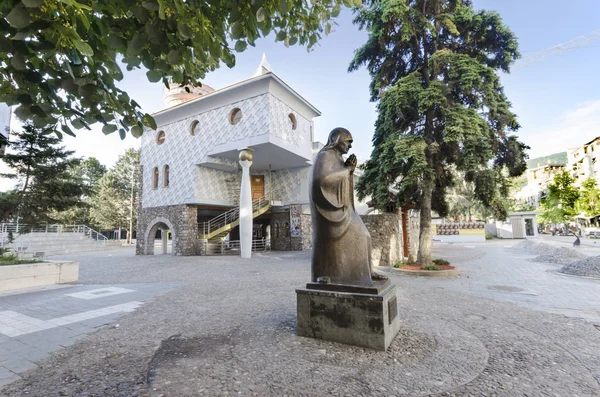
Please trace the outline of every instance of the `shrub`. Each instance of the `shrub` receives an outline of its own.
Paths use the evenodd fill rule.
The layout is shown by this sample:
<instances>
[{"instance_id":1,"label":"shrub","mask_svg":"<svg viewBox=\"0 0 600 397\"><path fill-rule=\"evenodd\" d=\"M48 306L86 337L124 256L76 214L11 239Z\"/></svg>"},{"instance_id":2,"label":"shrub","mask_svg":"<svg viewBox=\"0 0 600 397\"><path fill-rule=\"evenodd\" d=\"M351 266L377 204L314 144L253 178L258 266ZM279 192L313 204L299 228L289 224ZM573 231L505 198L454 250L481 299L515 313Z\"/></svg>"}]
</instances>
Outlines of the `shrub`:
<instances>
[{"instance_id":1,"label":"shrub","mask_svg":"<svg viewBox=\"0 0 600 397\"><path fill-rule=\"evenodd\" d=\"M437 271L441 270L440 267L434 265L430 265L428 266L424 266L423 265L422 270L430 270Z\"/></svg>"},{"instance_id":2,"label":"shrub","mask_svg":"<svg viewBox=\"0 0 600 397\"><path fill-rule=\"evenodd\" d=\"M398 268L404 267L410 265L416 265L418 264L413 261L403 260L398 260L394 263L393 267Z\"/></svg>"},{"instance_id":3,"label":"shrub","mask_svg":"<svg viewBox=\"0 0 600 397\"><path fill-rule=\"evenodd\" d=\"M450 265L450 262L444 259L435 259L431 261L436 265Z\"/></svg>"},{"instance_id":4,"label":"shrub","mask_svg":"<svg viewBox=\"0 0 600 397\"><path fill-rule=\"evenodd\" d=\"M394 263L393 267L396 268L400 268L408 265L409 264L402 260L398 260Z\"/></svg>"},{"instance_id":5,"label":"shrub","mask_svg":"<svg viewBox=\"0 0 600 397\"><path fill-rule=\"evenodd\" d=\"M42 262L41 260L33 259L19 259L16 255L12 254L1 256L0 257L0 266L9 265L27 264L38 263Z\"/></svg>"},{"instance_id":6,"label":"shrub","mask_svg":"<svg viewBox=\"0 0 600 397\"><path fill-rule=\"evenodd\" d=\"M487 240L491 240L493 237L493 235L487 231L485 231L485 239Z\"/></svg>"}]
</instances>

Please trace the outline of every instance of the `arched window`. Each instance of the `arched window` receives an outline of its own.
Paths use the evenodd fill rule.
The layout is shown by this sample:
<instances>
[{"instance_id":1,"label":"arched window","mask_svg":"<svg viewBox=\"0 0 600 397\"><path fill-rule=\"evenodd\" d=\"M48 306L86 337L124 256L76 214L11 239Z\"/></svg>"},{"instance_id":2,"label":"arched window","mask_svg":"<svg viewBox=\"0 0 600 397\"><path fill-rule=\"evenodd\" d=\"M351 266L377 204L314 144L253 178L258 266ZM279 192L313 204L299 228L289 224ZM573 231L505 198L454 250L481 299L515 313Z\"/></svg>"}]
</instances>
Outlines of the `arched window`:
<instances>
[{"instance_id":1,"label":"arched window","mask_svg":"<svg viewBox=\"0 0 600 397\"><path fill-rule=\"evenodd\" d=\"M191 128L190 133L193 137L194 136L198 133L199 133L199 126L200 128L199 122L200 121L196 120L191 124Z\"/></svg>"},{"instance_id":2,"label":"arched window","mask_svg":"<svg viewBox=\"0 0 600 397\"><path fill-rule=\"evenodd\" d=\"M164 168L163 185L164 187L168 187L169 185L169 165L165 165Z\"/></svg>"},{"instance_id":3,"label":"arched window","mask_svg":"<svg viewBox=\"0 0 600 397\"><path fill-rule=\"evenodd\" d=\"M284 229L284 237L290 237L290 226L288 222L285 222Z\"/></svg>"},{"instance_id":4,"label":"arched window","mask_svg":"<svg viewBox=\"0 0 600 397\"><path fill-rule=\"evenodd\" d=\"M295 130L297 126L297 121L295 117L291 112L288 116L288 126L293 130Z\"/></svg>"},{"instance_id":5,"label":"arched window","mask_svg":"<svg viewBox=\"0 0 600 397\"><path fill-rule=\"evenodd\" d=\"M242 117L242 113L241 109L237 108L236 108L232 110L229 117L229 120L232 125L235 125L239 123Z\"/></svg>"},{"instance_id":6,"label":"arched window","mask_svg":"<svg viewBox=\"0 0 600 397\"><path fill-rule=\"evenodd\" d=\"M165 133L164 131L160 131L157 136L157 144L160 145L164 143L165 139Z\"/></svg>"},{"instance_id":7,"label":"arched window","mask_svg":"<svg viewBox=\"0 0 600 397\"><path fill-rule=\"evenodd\" d=\"M158 166L154 168L153 177L153 188L156 189L158 188L159 174Z\"/></svg>"},{"instance_id":8,"label":"arched window","mask_svg":"<svg viewBox=\"0 0 600 397\"><path fill-rule=\"evenodd\" d=\"M275 222L274 226L275 232L275 237L278 238L279 238L280 234L280 227L278 222Z\"/></svg>"}]
</instances>

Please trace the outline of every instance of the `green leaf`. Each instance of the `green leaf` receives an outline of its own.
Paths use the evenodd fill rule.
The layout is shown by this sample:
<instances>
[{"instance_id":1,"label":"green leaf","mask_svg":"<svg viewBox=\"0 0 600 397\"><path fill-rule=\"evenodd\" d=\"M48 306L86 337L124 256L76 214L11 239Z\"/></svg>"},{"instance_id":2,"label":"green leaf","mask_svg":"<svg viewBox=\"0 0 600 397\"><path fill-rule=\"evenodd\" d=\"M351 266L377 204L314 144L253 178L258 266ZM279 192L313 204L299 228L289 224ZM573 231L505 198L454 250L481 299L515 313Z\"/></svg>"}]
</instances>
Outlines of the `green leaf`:
<instances>
[{"instance_id":1,"label":"green leaf","mask_svg":"<svg viewBox=\"0 0 600 397\"><path fill-rule=\"evenodd\" d=\"M162 78L163 77L163 73L161 71L157 70L151 70L147 72L146 75L149 81L153 83L159 82Z\"/></svg>"},{"instance_id":2,"label":"green leaf","mask_svg":"<svg viewBox=\"0 0 600 397\"><path fill-rule=\"evenodd\" d=\"M151 11L158 11L159 9L159 5L153 2L149 1L143 1L141 6Z\"/></svg>"},{"instance_id":3,"label":"green leaf","mask_svg":"<svg viewBox=\"0 0 600 397\"><path fill-rule=\"evenodd\" d=\"M142 48L144 44L144 41L141 34L139 33L138 32L128 44L127 47L127 53L130 55L136 55L140 53Z\"/></svg>"},{"instance_id":4,"label":"green leaf","mask_svg":"<svg viewBox=\"0 0 600 397\"><path fill-rule=\"evenodd\" d=\"M79 129L81 129L85 127L85 124L79 119L73 119L72 121L71 119L71 124L74 128Z\"/></svg>"},{"instance_id":5,"label":"green leaf","mask_svg":"<svg viewBox=\"0 0 600 397\"><path fill-rule=\"evenodd\" d=\"M243 52L247 47L247 42L243 40L240 40L236 42L235 47L235 51L238 52Z\"/></svg>"},{"instance_id":6,"label":"green leaf","mask_svg":"<svg viewBox=\"0 0 600 397\"><path fill-rule=\"evenodd\" d=\"M146 113L143 117L142 120L143 125L144 125L155 130L157 129L157 125L156 122L152 116Z\"/></svg>"},{"instance_id":7,"label":"green leaf","mask_svg":"<svg viewBox=\"0 0 600 397\"><path fill-rule=\"evenodd\" d=\"M283 41L286 37L287 35L285 30L281 30L277 33L276 38L276 40L279 41Z\"/></svg>"},{"instance_id":8,"label":"green leaf","mask_svg":"<svg viewBox=\"0 0 600 397\"><path fill-rule=\"evenodd\" d=\"M61 126L61 130L66 134L70 136L75 137L75 133L71 130L69 126L65 124L62 124Z\"/></svg>"},{"instance_id":9,"label":"green leaf","mask_svg":"<svg viewBox=\"0 0 600 397\"><path fill-rule=\"evenodd\" d=\"M26 70L26 61L22 54L20 53L15 53L10 62L11 66L18 70Z\"/></svg>"},{"instance_id":10,"label":"green leaf","mask_svg":"<svg viewBox=\"0 0 600 397\"><path fill-rule=\"evenodd\" d=\"M341 8L339 4L337 4L332 8L331 15L334 17L338 17L341 11Z\"/></svg>"},{"instance_id":11,"label":"green leaf","mask_svg":"<svg viewBox=\"0 0 600 397\"><path fill-rule=\"evenodd\" d=\"M11 12L6 15L6 19L12 27L19 29L25 28L31 24L29 12L25 8L23 4L20 3L15 6Z\"/></svg>"},{"instance_id":12,"label":"green leaf","mask_svg":"<svg viewBox=\"0 0 600 397\"><path fill-rule=\"evenodd\" d=\"M120 128L119 131L119 135L121 140L124 140L126 137L126 131L122 128Z\"/></svg>"},{"instance_id":13,"label":"green leaf","mask_svg":"<svg viewBox=\"0 0 600 397\"><path fill-rule=\"evenodd\" d=\"M187 24L183 23L178 23L177 25L179 33L182 38L187 39L191 38L193 36L193 32L189 26Z\"/></svg>"},{"instance_id":14,"label":"green leaf","mask_svg":"<svg viewBox=\"0 0 600 397\"><path fill-rule=\"evenodd\" d=\"M90 57L94 55L94 52L92 48L86 43L80 40L75 40L73 43L77 49L82 55Z\"/></svg>"},{"instance_id":15,"label":"green leaf","mask_svg":"<svg viewBox=\"0 0 600 397\"><path fill-rule=\"evenodd\" d=\"M21 0L21 1L26 7L31 8L39 8L44 2L44 0Z\"/></svg>"},{"instance_id":16,"label":"green leaf","mask_svg":"<svg viewBox=\"0 0 600 397\"><path fill-rule=\"evenodd\" d=\"M182 56L180 51L178 50L172 49L168 54L167 58L168 62L172 65L177 64L181 61Z\"/></svg>"},{"instance_id":17,"label":"green leaf","mask_svg":"<svg viewBox=\"0 0 600 397\"><path fill-rule=\"evenodd\" d=\"M238 20L231 25L231 36L233 39L237 39L241 38L243 33L243 29L242 25Z\"/></svg>"},{"instance_id":18,"label":"green leaf","mask_svg":"<svg viewBox=\"0 0 600 397\"><path fill-rule=\"evenodd\" d=\"M107 124L103 126L102 131L105 135L111 134L111 133L115 132L118 128L116 125L112 124Z\"/></svg>"},{"instance_id":19,"label":"green leaf","mask_svg":"<svg viewBox=\"0 0 600 397\"><path fill-rule=\"evenodd\" d=\"M289 11L289 5L286 0L280 0L279 3L279 9L282 14L287 14Z\"/></svg>"},{"instance_id":20,"label":"green leaf","mask_svg":"<svg viewBox=\"0 0 600 397\"><path fill-rule=\"evenodd\" d=\"M268 16L266 10L262 7L260 8L259 8L256 14L256 18L258 22L264 22L267 17Z\"/></svg>"},{"instance_id":21,"label":"green leaf","mask_svg":"<svg viewBox=\"0 0 600 397\"><path fill-rule=\"evenodd\" d=\"M125 44L124 40L116 35L112 34L107 37L107 42L109 47L113 49L117 49L123 47Z\"/></svg>"},{"instance_id":22,"label":"green leaf","mask_svg":"<svg viewBox=\"0 0 600 397\"><path fill-rule=\"evenodd\" d=\"M143 134L143 128L138 125L136 125L131 128L131 134L136 138L138 138L142 136ZM122 139L124 139L123 137Z\"/></svg>"}]
</instances>

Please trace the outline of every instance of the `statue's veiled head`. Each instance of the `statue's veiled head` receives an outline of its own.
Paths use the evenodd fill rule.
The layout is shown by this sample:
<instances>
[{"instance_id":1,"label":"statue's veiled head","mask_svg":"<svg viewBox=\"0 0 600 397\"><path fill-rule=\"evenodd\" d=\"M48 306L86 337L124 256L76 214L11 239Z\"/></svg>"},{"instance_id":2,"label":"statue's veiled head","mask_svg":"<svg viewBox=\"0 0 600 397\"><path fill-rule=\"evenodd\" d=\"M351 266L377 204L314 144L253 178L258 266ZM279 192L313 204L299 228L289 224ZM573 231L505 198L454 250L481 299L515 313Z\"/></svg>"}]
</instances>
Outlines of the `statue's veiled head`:
<instances>
[{"instance_id":1,"label":"statue's veiled head","mask_svg":"<svg viewBox=\"0 0 600 397\"><path fill-rule=\"evenodd\" d=\"M341 127L337 127L330 132L329 136L328 141L323 150L328 150L333 149L338 150L341 154L345 154L349 151L352 146L353 139L351 133L346 129Z\"/></svg>"}]
</instances>

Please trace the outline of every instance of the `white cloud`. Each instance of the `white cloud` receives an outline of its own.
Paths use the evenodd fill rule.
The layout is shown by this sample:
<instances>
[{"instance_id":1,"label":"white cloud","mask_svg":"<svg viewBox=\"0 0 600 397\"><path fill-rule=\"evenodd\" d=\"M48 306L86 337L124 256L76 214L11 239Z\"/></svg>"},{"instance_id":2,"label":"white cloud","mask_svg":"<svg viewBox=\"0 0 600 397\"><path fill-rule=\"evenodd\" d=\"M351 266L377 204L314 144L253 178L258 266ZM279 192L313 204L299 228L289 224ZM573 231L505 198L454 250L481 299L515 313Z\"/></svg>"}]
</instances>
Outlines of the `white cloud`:
<instances>
[{"instance_id":1,"label":"white cloud","mask_svg":"<svg viewBox=\"0 0 600 397\"><path fill-rule=\"evenodd\" d=\"M543 123L528 130L524 128L519 133L522 140L531 147L529 154L531 158L547 155L567 150L569 148L580 146L594 139L595 137L600 136L600 100L596 100L579 104L576 108L569 110L555 118L551 123Z\"/></svg>"}]
</instances>

